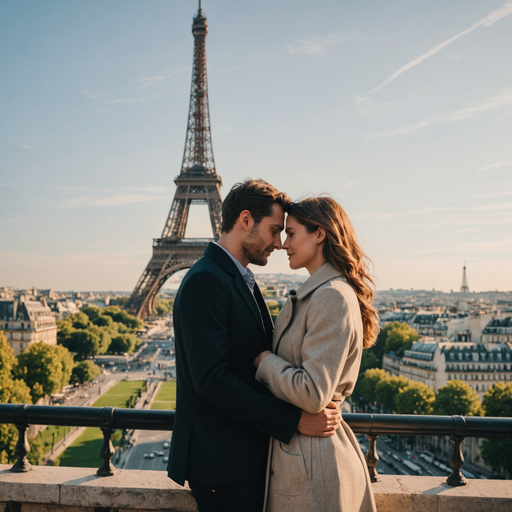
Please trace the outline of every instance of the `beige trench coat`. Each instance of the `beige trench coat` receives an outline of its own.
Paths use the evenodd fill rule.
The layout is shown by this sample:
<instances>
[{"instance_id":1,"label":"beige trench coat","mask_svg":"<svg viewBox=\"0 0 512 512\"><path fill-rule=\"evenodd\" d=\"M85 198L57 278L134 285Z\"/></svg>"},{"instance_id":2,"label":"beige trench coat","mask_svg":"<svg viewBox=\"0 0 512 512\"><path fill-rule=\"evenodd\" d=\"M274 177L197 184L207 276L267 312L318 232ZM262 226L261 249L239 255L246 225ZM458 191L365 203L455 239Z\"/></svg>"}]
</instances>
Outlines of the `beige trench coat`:
<instances>
[{"instance_id":1,"label":"beige trench coat","mask_svg":"<svg viewBox=\"0 0 512 512\"><path fill-rule=\"evenodd\" d=\"M273 354L264 358L257 371L256 378L270 389L275 396L311 413L320 412L333 399L341 402L352 393L358 376L363 346L363 330L359 304L355 293L352 288L334 267L327 262L311 276L297 291L296 297L289 297L276 322L273 340ZM354 434L346 423L341 426L333 437L323 438L306 436L296 432L288 445L271 439L266 507L266 512L337 512L376 511L371 484L365 461Z\"/></svg>"}]
</instances>

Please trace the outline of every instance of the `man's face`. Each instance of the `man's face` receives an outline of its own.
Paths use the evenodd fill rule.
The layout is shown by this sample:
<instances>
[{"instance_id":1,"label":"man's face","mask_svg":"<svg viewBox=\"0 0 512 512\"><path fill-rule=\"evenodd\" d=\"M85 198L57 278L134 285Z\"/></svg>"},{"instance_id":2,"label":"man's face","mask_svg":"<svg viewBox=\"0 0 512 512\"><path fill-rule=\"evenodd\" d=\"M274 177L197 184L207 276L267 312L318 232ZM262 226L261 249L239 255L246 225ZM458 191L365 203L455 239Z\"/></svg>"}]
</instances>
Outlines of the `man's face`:
<instances>
[{"instance_id":1,"label":"man's face","mask_svg":"<svg viewBox=\"0 0 512 512\"><path fill-rule=\"evenodd\" d=\"M272 216L264 217L258 225L253 226L250 232L242 243L244 255L249 262L261 266L266 265L270 254L276 249L281 249L281 243L280 234L284 227L284 211L280 205L274 204L272 210Z\"/></svg>"}]
</instances>

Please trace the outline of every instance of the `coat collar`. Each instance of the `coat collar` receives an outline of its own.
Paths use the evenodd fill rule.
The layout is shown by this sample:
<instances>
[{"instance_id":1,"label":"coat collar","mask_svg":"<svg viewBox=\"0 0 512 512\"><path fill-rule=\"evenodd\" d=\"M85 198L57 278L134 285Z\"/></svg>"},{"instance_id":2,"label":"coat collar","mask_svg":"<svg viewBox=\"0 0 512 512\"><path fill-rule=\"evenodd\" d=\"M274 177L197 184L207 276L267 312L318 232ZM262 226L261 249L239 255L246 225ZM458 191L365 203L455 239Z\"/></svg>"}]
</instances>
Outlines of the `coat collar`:
<instances>
[{"instance_id":1,"label":"coat collar","mask_svg":"<svg viewBox=\"0 0 512 512\"><path fill-rule=\"evenodd\" d=\"M342 277L342 273L336 269L329 263L325 263L301 285L297 291L297 300L301 300L311 293L319 287L329 281L337 277Z\"/></svg>"},{"instance_id":2,"label":"coat collar","mask_svg":"<svg viewBox=\"0 0 512 512\"><path fill-rule=\"evenodd\" d=\"M343 275L330 264L326 263L321 267L300 286L295 295L289 295L288 299L280 312L273 338L273 350L276 354L279 346L280 340L284 332L293 318L294 310L294 305L297 300L302 300L316 289L332 279Z\"/></svg>"}]
</instances>

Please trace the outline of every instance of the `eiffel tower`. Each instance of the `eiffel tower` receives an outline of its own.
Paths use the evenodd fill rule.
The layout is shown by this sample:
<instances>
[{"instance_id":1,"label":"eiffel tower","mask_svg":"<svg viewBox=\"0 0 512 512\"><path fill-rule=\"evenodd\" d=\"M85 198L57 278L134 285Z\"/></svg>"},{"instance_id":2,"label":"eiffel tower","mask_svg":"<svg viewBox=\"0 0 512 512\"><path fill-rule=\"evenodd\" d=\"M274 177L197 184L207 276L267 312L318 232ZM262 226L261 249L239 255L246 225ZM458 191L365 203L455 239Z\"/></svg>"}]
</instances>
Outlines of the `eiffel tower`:
<instances>
[{"instance_id":1,"label":"eiffel tower","mask_svg":"<svg viewBox=\"0 0 512 512\"><path fill-rule=\"evenodd\" d=\"M181 171L175 182L177 187L169 214L160 238L154 239L152 257L137 284L127 304L127 309L141 319L156 313L154 306L156 297L166 280L177 271L191 267L202 255L209 241L213 241L219 238L221 230L221 208L222 202L220 192L222 181L216 172L211 138L208 97L205 42L208 26L199 1L199 9L197 15L193 20L192 31L194 38L194 50L192 80L187 132ZM210 239L184 238L190 209L192 204L207 204L214 238Z\"/></svg>"},{"instance_id":2,"label":"eiffel tower","mask_svg":"<svg viewBox=\"0 0 512 512\"><path fill-rule=\"evenodd\" d=\"M463 271L463 277L462 284L460 289L460 293L467 294L465 293L470 293L470 292L467 281L466 270L466 266L464 262Z\"/></svg>"}]
</instances>

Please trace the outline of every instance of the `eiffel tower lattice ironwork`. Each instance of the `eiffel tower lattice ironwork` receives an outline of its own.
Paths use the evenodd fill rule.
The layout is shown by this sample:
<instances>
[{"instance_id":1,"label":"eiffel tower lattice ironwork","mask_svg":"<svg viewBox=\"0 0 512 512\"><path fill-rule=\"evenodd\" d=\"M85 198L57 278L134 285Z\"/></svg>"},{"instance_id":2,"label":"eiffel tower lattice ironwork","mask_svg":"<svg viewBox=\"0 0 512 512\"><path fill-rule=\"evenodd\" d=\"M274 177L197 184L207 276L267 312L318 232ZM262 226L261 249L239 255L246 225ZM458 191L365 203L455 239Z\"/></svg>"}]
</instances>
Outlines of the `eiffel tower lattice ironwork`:
<instances>
[{"instance_id":1,"label":"eiffel tower lattice ironwork","mask_svg":"<svg viewBox=\"0 0 512 512\"><path fill-rule=\"evenodd\" d=\"M209 241L219 239L221 228L221 208L222 202L220 192L222 181L216 172L211 139L208 96L205 42L208 26L199 1L199 11L193 21L192 31L194 38L194 53L189 113L186 140L181 171L175 182L177 187L172 204L161 238L154 239L152 257L136 286L127 305L127 309L141 319L155 313L154 303L158 293L167 279L177 271L191 267L202 255ZM214 238L210 239L184 238L191 204L207 204Z\"/></svg>"},{"instance_id":2,"label":"eiffel tower lattice ironwork","mask_svg":"<svg viewBox=\"0 0 512 512\"><path fill-rule=\"evenodd\" d=\"M460 290L460 293L470 293L470 291L468 285L466 271L466 266L464 262L463 272L463 276L462 283Z\"/></svg>"}]
</instances>

